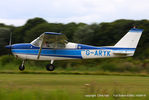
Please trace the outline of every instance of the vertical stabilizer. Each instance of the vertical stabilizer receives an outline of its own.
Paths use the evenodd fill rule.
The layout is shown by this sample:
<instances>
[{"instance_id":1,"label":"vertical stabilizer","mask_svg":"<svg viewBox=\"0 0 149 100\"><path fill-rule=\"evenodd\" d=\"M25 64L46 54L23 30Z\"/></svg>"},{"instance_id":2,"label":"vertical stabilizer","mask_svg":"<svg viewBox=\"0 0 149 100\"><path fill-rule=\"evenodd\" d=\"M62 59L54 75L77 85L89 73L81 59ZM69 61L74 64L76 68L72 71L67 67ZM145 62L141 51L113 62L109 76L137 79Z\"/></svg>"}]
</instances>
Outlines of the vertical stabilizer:
<instances>
[{"instance_id":1,"label":"vertical stabilizer","mask_svg":"<svg viewBox=\"0 0 149 100\"><path fill-rule=\"evenodd\" d=\"M118 47L127 48L136 48L137 46L143 31L143 29L132 28L130 31L129 29L129 31L124 37L120 39L121 40L117 42L114 47Z\"/></svg>"}]
</instances>

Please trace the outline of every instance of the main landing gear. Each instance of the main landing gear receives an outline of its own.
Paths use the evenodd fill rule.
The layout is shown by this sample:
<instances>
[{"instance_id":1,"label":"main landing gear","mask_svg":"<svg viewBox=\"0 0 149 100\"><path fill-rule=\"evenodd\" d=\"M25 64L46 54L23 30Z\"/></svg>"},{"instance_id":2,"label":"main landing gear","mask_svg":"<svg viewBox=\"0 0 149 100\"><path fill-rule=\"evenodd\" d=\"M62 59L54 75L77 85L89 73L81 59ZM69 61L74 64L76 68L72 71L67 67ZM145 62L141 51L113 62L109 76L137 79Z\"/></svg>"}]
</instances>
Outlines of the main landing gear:
<instances>
[{"instance_id":1,"label":"main landing gear","mask_svg":"<svg viewBox=\"0 0 149 100\"><path fill-rule=\"evenodd\" d=\"M55 67L53 64L54 60L51 60L51 64L47 64L46 67L46 68L48 71L52 71L56 68ZM24 65L25 61L23 60L21 65L19 67L20 72L21 71L25 70L25 66Z\"/></svg>"},{"instance_id":2,"label":"main landing gear","mask_svg":"<svg viewBox=\"0 0 149 100\"><path fill-rule=\"evenodd\" d=\"M24 60L23 60L21 65L19 66L19 70L22 71L25 69L24 62Z\"/></svg>"},{"instance_id":3,"label":"main landing gear","mask_svg":"<svg viewBox=\"0 0 149 100\"><path fill-rule=\"evenodd\" d=\"M46 67L46 68L48 71L52 71L56 68L55 67L53 64L54 60L51 60L51 64L47 64Z\"/></svg>"}]
</instances>

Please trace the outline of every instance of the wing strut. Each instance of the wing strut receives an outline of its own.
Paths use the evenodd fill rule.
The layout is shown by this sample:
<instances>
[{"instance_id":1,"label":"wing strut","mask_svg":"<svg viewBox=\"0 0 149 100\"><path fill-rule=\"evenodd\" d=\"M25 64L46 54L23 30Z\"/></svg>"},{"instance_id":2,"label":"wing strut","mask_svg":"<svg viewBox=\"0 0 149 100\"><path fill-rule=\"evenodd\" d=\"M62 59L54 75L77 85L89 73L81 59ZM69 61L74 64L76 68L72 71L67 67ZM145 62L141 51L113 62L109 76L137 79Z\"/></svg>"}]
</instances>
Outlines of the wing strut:
<instances>
[{"instance_id":1,"label":"wing strut","mask_svg":"<svg viewBox=\"0 0 149 100\"><path fill-rule=\"evenodd\" d=\"M44 40L45 42L44 36L45 38L45 34L44 33L42 40L42 41L38 54L37 59L41 58L40 57L41 51L43 46Z\"/></svg>"}]
</instances>

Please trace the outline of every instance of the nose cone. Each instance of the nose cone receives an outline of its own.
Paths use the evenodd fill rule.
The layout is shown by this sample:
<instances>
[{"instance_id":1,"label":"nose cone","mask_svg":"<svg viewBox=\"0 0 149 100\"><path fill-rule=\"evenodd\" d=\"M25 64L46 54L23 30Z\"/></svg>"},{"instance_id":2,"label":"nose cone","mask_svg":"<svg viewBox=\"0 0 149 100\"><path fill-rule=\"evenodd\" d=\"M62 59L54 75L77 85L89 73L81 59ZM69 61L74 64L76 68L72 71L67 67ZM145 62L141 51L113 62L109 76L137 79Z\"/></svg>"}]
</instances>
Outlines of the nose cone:
<instances>
[{"instance_id":1,"label":"nose cone","mask_svg":"<svg viewBox=\"0 0 149 100\"><path fill-rule=\"evenodd\" d=\"M4 47L8 48L6 49L11 49L11 45L8 45Z\"/></svg>"}]
</instances>

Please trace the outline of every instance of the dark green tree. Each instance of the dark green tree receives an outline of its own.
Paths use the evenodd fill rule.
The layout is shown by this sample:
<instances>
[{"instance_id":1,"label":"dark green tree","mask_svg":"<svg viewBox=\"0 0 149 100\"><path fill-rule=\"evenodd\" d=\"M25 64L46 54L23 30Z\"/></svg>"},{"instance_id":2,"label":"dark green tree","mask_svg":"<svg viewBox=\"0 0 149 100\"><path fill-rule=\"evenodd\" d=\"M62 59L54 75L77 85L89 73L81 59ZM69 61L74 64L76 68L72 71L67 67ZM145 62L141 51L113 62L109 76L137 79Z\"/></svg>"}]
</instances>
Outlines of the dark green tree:
<instances>
[{"instance_id":1,"label":"dark green tree","mask_svg":"<svg viewBox=\"0 0 149 100\"><path fill-rule=\"evenodd\" d=\"M24 39L25 42L30 42L42 34L42 33L47 32L56 32L60 33L63 29L63 24L58 24L48 23L45 23L41 24L35 27L30 30L27 31L25 36Z\"/></svg>"},{"instance_id":2,"label":"dark green tree","mask_svg":"<svg viewBox=\"0 0 149 100\"><path fill-rule=\"evenodd\" d=\"M13 37L14 43L22 43L26 41L27 40L24 40L25 35L26 37L26 31L28 31L40 24L45 23L47 23L47 21L41 18L35 17L37 18L30 19L27 21L25 25L18 27L17 26L13 32Z\"/></svg>"},{"instance_id":3,"label":"dark green tree","mask_svg":"<svg viewBox=\"0 0 149 100\"><path fill-rule=\"evenodd\" d=\"M7 45L9 45L9 40L10 34L11 32L9 28L7 28L3 27L3 29L1 26L0 31L0 55L7 54L9 50L8 50L4 47Z\"/></svg>"}]
</instances>

